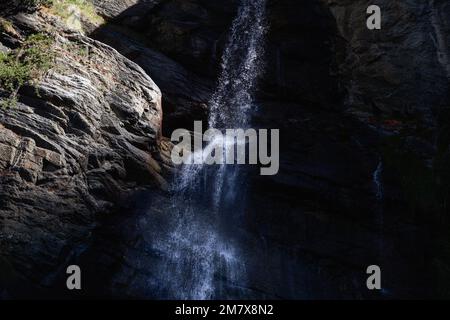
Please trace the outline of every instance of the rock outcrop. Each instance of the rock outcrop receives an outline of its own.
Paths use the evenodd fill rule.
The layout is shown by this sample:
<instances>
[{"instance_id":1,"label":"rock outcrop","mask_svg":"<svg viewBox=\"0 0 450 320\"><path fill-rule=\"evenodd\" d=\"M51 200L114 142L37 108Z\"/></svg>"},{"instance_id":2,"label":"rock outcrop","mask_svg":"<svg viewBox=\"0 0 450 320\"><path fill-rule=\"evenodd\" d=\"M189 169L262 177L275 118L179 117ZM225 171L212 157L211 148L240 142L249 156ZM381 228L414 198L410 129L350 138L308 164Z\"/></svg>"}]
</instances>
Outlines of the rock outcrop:
<instances>
[{"instance_id":1,"label":"rock outcrop","mask_svg":"<svg viewBox=\"0 0 450 320\"><path fill-rule=\"evenodd\" d=\"M90 240L90 234L103 215L114 212L128 196L145 187L165 188L164 169L161 154L161 127L162 115L160 90L148 75L137 65L121 55L113 48L85 36L64 29L58 19L42 11L31 14L20 14L15 16L13 22L18 34L47 32L54 41L52 48L55 54L55 64L34 87L26 86L21 89L17 106L0 109L0 249L0 287L5 297L29 293L33 284L38 288L50 286L66 261L84 249Z\"/></svg>"},{"instance_id":2,"label":"rock outcrop","mask_svg":"<svg viewBox=\"0 0 450 320\"><path fill-rule=\"evenodd\" d=\"M96 30L91 36L112 46L124 55L141 66L158 84L163 93L164 117L163 131L166 135L170 135L173 130L180 127L191 128L194 120L205 120L207 116L207 104L214 88L222 50L227 37L227 31L236 10L236 1L207 1L191 0L187 1L172 0L168 1L142 1L128 7L124 10L108 16L108 24ZM97 5L103 7L106 2L98 0Z\"/></svg>"},{"instance_id":3,"label":"rock outcrop","mask_svg":"<svg viewBox=\"0 0 450 320\"><path fill-rule=\"evenodd\" d=\"M125 18L131 17L131 21L136 21L135 16L152 8L161 2L161 0L93 0L97 13L108 19L111 19L119 17L122 19L127 19ZM131 8L133 10L126 11Z\"/></svg>"}]
</instances>

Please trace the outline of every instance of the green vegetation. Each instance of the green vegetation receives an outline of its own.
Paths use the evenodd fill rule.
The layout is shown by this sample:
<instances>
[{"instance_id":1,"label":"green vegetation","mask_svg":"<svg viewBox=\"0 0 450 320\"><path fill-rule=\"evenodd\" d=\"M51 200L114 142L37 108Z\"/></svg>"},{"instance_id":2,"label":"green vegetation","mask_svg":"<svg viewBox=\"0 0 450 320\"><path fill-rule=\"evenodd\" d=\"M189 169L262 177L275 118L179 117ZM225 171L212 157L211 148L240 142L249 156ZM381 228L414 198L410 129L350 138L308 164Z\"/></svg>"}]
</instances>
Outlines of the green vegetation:
<instances>
[{"instance_id":1,"label":"green vegetation","mask_svg":"<svg viewBox=\"0 0 450 320\"><path fill-rule=\"evenodd\" d=\"M54 55L52 50L53 40L46 35L38 33L29 36L20 47L9 53L0 53L0 83L2 91L7 94L8 98L2 102L2 107L10 107L15 105L17 101L17 95L21 87L26 84L34 84L53 66Z\"/></svg>"},{"instance_id":2,"label":"green vegetation","mask_svg":"<svg viewBox=\"0 0 450 320\"><path fill-rule=\"evenodd\" d=\"M33 7L45 6L45 7L49 8L50 12L60 17L71 27L75 29L82 29L80 18L84 19L95 25L99 25L104 23L104 19L98 15L94 6L91 0L23 0L26 5Z\"/></svg>"},{"instance_id":3,"label":"green vegetation","mask_svg":"<svg viewBox=\"0 0 450 320\"><path fill-rule=\"evenodd\" d=\"M98 25L104 23L103 18L97 14L95 7L91 1L87 0L52 0L51 11L65 20L67 23L72 24L76 23L75 20L77 19L74 15L78 12L82 17L86 19L93 24Z\"/></svg>"}]
</instances>

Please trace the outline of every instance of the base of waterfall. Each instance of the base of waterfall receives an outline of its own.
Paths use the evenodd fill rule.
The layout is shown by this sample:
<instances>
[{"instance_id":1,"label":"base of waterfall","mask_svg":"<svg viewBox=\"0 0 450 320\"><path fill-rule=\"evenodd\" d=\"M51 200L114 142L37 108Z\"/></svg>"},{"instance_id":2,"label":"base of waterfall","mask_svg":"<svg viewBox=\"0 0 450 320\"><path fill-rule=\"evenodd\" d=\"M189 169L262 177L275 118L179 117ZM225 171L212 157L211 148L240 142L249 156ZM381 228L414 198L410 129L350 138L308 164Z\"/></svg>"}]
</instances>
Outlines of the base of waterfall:
<instances>
[{"instance_id":1,"label":"base of waterfall","mask_svg":"<svg viewBox=\"0 0 450 320\"><path fill-rule=\"evenodd\" d=\"M171 156L173 163L179 165L183 164L188 165L231 165L240 164L261 165L260 172L261 175L277 175L279 168L279 129L260 129L258 130L250 128L244 129L237 128L231 129L220 129L210 128L203 132L202 121L194 121L194 133L184 129L178 129L173 132L170 140L175 143Z\"/></svg>"}]
</instances>

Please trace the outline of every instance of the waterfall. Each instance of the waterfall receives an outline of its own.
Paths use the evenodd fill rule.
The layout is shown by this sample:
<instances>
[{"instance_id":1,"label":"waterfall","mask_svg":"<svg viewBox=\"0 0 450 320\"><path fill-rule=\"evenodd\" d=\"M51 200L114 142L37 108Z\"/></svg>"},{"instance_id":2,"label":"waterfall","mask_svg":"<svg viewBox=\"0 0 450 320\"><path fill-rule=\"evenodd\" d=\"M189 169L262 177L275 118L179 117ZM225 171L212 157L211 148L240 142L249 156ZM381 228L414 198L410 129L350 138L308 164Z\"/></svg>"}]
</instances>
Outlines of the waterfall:
<instances>
[{"instance_id":1,"label":"waterfall","mask_svg":"<svg viewBox=\"0 0 450 320\"><path fill-rule=\"evenodd\" d=\"M380 159L376 168L373 174L373 183L375 191L376 205L375 205L378 222L381 238L382 238L384 222L384 212L383 208L384 196L384 191L382 177L384 169L382 160Z\"/></svg>"},{"instance_id":2,"label":"waterfall","mask_svg":"<svg viewBox=\"0 0 450 320\"><path fill-rule=\"evenodd\" d=\"M381 202L383 199L383 193L384 193L382 181L383 167L383 162L380 160L378 164L376 169L373 174L373 181L375 188L375 195L378 202Z\"/></svg>"},{"instance_id":3,"label":"waterfall","mask_svg":"<svg viewBox=\"0 0 450 320\"><path fill-rule=\"evenodd\" d=\"M384 248L385 244L384 233L384 196L383 177L384 167L381 157L373 174L373 182L375 190L375 196L376 200L375 207L377 219L379 237L378 242L378 250L379 258L378 265L383 266L385 259L385 252ZM382 291L383 295L386 292Z\"/></svg>"},{"instance_id":4,"label":"waterfall","mask_svg":"<svg viewBox=\"0 0 450 320\"><path fill-rule=\"evenodd\" d=\"M162 230L154 244L154 250L161 253L163 260L157 271L160 285L159 292L160 297L174 299L218 299L238 298L235 292L245 286L246 276L245 265L240 257L237 227L241 222L245 200L245 175L238 165L209 165L194 164L184 166L173 186L176 195L172 199L172 211L167 213L171 220L166 230ZM221 62L222 71L219 77L217 87L209 103L210 113L208 125L217 129L246 128L250 125L251 113L254 108L254 91L263 68L266 4L266 0L241 0L236 17L233 22ZM226 141L224 148L235 148L235 144L246 142ZM192 152L191 157L202 157L202 149ZM205 149L214 147L217 141L213 139Z\"/></svg>"},{"instance_id":5,"label":"waterfall","mask_svg":"<svg viewBox=\"0 0 450 320\"><path fill-rule=\"evenodd\" d=\"M233 128L231 127L243 128L247 126L250 118L250 112L253 105L253 99L252 94L256 85L257 80L262 70L263 43L266 30L265 17L266 0L242 0L237 16L234 21L231 30L230 37L224 52L222 60L222 71L217 89L210 102L210 113L209 126L215 128Z\"/></svg>"}]
</instances>

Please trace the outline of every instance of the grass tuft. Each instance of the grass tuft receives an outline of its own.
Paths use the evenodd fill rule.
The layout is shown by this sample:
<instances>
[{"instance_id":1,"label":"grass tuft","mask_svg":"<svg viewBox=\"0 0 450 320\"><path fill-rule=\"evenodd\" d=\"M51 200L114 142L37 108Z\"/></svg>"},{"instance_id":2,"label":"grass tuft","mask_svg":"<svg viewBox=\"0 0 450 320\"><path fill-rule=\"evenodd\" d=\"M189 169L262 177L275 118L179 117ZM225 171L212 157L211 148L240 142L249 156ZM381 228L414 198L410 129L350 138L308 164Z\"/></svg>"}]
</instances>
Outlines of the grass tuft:
<instances>
[{"instance_id":1,"label":"grass tuft","mask_svg":"<svg viewBox=\"0 0 450 320\"><path fill-rule=\"evenodd\" d=\"M8 53L0 53L0 86L1 90L8 98L0 103L2 107L11 107L16 105L18 92L23 85L28 84L35 85L38 80L53 66L54 56L52 49L54 41L46 35L41 33L29 35L20 47Z\"/></svg>"}]
</instances>

